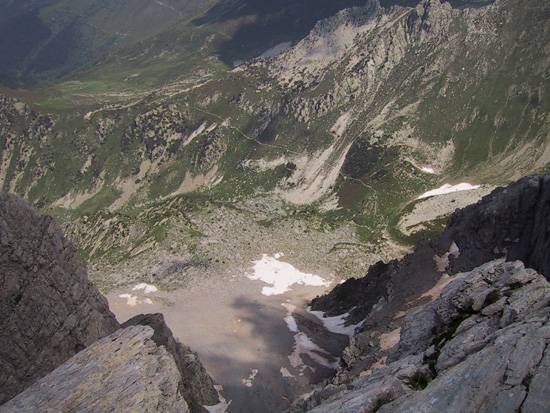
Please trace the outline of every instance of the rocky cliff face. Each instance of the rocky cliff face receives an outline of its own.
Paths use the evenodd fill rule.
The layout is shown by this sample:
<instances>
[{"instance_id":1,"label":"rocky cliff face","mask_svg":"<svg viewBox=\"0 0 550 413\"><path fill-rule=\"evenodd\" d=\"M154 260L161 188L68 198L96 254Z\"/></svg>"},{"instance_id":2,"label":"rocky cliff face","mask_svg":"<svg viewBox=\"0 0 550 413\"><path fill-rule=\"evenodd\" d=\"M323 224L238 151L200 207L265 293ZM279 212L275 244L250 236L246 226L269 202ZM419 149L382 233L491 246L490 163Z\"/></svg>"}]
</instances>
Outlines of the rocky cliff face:
<instances>
[{"instance_id":1,"label":"rocky cliff face","mask_svg":"<svg viewBox=\"0 0 550 413\"><path fill-rule=\"evenodd\" d=\"M523 179L508 187L497 189L478 203L455 213L444 232L430 241L419 244L414 252L401 260L372 266L365 278L348 280L328 294L313 301L312 308L333 315L349 312L348 323L360 325L342 357L342 367L333 382L296 408L319 412L378 411L486 411L544 411L548 337L550 302L548 275L548 194L549 176L536 176Z\"/></svg>"},{"instance_id":2,"label":"rocky cliff face","mask_svg":"<svg viewBox=\"0 0 550 413\"><path fill-rule=\"evenodd\" d=\"M550 175L525 178L509 186L497 190L477 204L458 211L454 214L438 242L444 245L454 241L462 253L451 262L451 272L463 271L499 256L505 256L511 260L522 260L528 267L536 269L550 280Z\"/></svg>"},{"instance_id":3,"label":"rocky cliff face","mask_svg":"<svg viewBox=\"0 0 550 413\"><path fill-rule=\"evenodd\" d=\"M189 409L179 390L182 384L178 369L173 357L164 347L156 344L152 337L155 332L148 326L133 326L118 331L98 341L75 356L7 403L0 407L0 412L64 411L79 412L154 412L187 413Z\"/></svg>"},{"instance_id":4,"label":"rocky cliff face","mask_svg":"<svg viewBox=\"0 0 550 413\"><path fill-rule=\"evenodd\" d=\"M122 327L139 325L152 327L154 333L151 338L158 346L162 346L173 356L180 376L179 381L179 390L188 404L191 412L202 412L202 406L210 406L218 403L218 395L212 380L201 363L196 353L192 352L190 348L180 343L173 335L171 331L166 325L162 314L147 314L134 317L123 324Z\"/></svg>"},{"instance_id":5,"label":"rocky cliff face","mask_svg":"<svg viewBox=\"0 0 550 413\"><path fill-rule=\"evenodd\" d=\"M384 226L398 206L437 184L460 179L475 179L496 184L543 169L548 163L548 88L546 80L548 49L538 45L548 44L548 3L542 0L454 1L369 1L319 22L307 36L280 55L248 62L233 70L199 75L159 88L131 92L127 81L148 84L147 71L132 66L130 76L110 87L121 87L121 93L99 93L97 81L81 80L81 90L66 89L60 100L72 102L69 110L49 101L36 106L49 115L17 115L21 124L35 125L32 129L12 127L13 106L25 104L0 99L0 124L10 134L3 144L0 183L39 205L55 205L78 210L83 204L91 209L121 208L129 203L156 200L161 196L193 191L201 187L216 187L216 197L233 199L260 193L273 193L301 205L336 195L333 201L366 227ZM389 7L398 2L406 7Z\"/></svg>"},{"instance_id":6,"label":"rocky cliff face","mask_svg":"<svg viewBox=\"0 0 550 413\"><path fill-rule=\"evenodd\" d=\"M385 356L350 382L329 385L300 406L305 410L318 413L387 412L439 412L443 411L510 412L547 412L550 353L550 285L544 277L533 270L524 268L522 262L505 262L501 260L487 263L469 272L458 275L443 289L439 299L407 312L399 331L393 333L395 340ZM387 335L380 338L382 347L392 340Z\"/></svg>"},{"instance_id":7,"label":"rocky cliff face","mask_svg":"<svg viewBox=\"0 0 550 413\"><path fill-rule=\"evenodd\" d=\"M212 381L195 353L175 339L160 314L137 316L125 323L123 330L109 309L107 301L87 278L85 263L80 259L76 250L63 234L52 218L39 215L22 200L12 195L0 194L0 403L6 401L27 388L25 392L2 407L1 411L120 411L146 411L201 412L204 405L215 405L219 399Z\"/></svg>"},{"instance_id":8,"label":"rocky cliff face","mask_svg":"<svg viewBox=\"0 0 550 413\"><path fill-rule=\"evenodd\" d=\"M413 253L398 261L393 261L386 264L381 262L370 268L366 277L359 279L352 279L337 287L329 294L314 300L312 304L314 309L326 311L331 314L340 314L352 309L352 316L360 319L382 300L389 304L406 302L418 298L419 293L431 288L440 278L442 274L452 275L462 271L469 271L481 264L503 256L510 260L521 260L547 277L550 276L549 236L548 231L549 219L550 175L526 177L507 187L497 189L477 203L455 212L443 232L429 241L419 243Z\"/></svg>"},{"instance_id":9,"label":"rocky cliff face","mask_svg":"<svg viewBox=\"0 0 550 413\"><path fill-rule=\"evenodd\" d=\"M113 332L118 328L118 324L108 307L107 301L87 279L85 264L79 257L75 248L65 238L53 219L37 214L23 201L14 196L0 194L0 403L7 400L98 339Z\"/></svg>"}]
</instances>

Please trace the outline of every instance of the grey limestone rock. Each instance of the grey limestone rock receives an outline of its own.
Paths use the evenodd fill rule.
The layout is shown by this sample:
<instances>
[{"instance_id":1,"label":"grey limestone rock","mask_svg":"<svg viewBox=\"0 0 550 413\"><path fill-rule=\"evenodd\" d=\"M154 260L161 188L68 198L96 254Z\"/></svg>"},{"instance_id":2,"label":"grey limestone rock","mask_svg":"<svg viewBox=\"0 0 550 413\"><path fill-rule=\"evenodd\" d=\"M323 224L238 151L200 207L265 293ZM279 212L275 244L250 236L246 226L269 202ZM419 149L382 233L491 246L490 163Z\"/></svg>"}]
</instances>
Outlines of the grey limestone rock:
<instances>
[{"instance_id":1,"label":"grey limestone rock","mask_svg":"<svg viewBox=\"0 0 550 413\"><path fill-rule=\"evenodd\" d=\"M51 412L80 412L84 413L115 412L145 412L188 413L189 409L180 391L182 384L180 375L174 359L163 346L158 346L152 338L154 332L152 328L145 326L130 326L101 339L76 355L7 403L0 407L0 413Z\"/></svg>"},{"instance_id":2,"label":"grey limestone rock","mask_svg":"<svg viewBox=\"0 0 550 413\"><path fill-rule=\"evenodd\" d=\"M202 406L210 406L219 403L218 394L210 377L203 366L197 354L188 347L179 342L173 335L171 331L166 324L162 314L143 314L134 317L123 324L123 327L135 325L143 325L151 327L155 332L151 339L159 346L163 346L173 356L182 380L182 386L181 391L185 399L189 405L190 411L199 413L203 410Z\"/></svg>"},{"instance_id":3,"label":"grey limestone rock","mask_svg":"<svg viewBox=\"0 0 550 413\"><path fill-rule=\"evenodd\" d=\"M495 260L466 273L458 274L443 290L440 297L409 312L403 320L399 344L391 351L386 363L362 372L358 377L325 396L319 391L302 404L302 409L318 413L371 412L439 412L443 411L464 412L546 412L549 404L548 389L550 350L550 285L544 277L518 261Z\"/></svg>"},{"instance_id":4,"label":"grey limestone rock","mask_svg":"<svg viewBox=\"0 0 550 413\"><path fill-rule=\"evenodd\" d=\"M85 264L79 257L75 248L64 236L52 218L38 214L22 200L12 195L0 194L0 404L7 401L0 411L81 411L86 412L123 411L202 412L204 405L215 405L219 399L212 381L195 353L175 339L161 314L139 315L125 323L123 331L109 309L107 301L88 279Z\"/></svg>"},{"instance_id":5,"label":"grey limestone rock","mask_svg":"<svg viewBox=\"0 0 550 413\"><path fill-rule=\"evenodd\" d=\"M64 236L52 218L39 215L23 201L15 196L0 194L0 403L8 400L22 390L98 339L114 332L119 326L105 299L87 277L85 264L79 257L75 248Z\"/></svg>"}]
</instances>

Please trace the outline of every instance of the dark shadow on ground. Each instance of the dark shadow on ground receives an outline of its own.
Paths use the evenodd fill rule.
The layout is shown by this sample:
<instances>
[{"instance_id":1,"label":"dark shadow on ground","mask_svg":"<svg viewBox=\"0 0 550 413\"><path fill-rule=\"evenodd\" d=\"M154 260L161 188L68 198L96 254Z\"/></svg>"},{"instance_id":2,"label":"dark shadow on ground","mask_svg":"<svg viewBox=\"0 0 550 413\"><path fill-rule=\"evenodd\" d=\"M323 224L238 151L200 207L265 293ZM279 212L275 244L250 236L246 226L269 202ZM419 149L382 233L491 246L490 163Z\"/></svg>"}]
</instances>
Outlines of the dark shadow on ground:
<instances>
[{"instance_id":1,"label":"dark shadow on ground","mask_svg":"<svg viewBox=\"0 0 550 413\"><path fill-rule=\"evenodd\" d=\"M311 390L312 385L332 376L335 370L321 366L304 354L301 359L312 368L305 368L300 376L300 369L295 369L290 365L288 357L294 349L294 333L290 332L284 319L286 311L281 305L281 301L276 299L268 299L264 302L242 296L234 300L232 306L243 325L252 326L252 336L257 338L257 347L246 349L251 353L248 360L237 350L238 358L223 356L229 351L221 351L209 357L203 358L207 365L216 366L215 379L224 385L223 393L226 399L231 401L229 413L278 412L286 410L294 399ZM295 314L300 330L305 332L315 343L333 354L329 361L338 363L338 356L348 342L347 336L330 333L323 329L321 323L316 321L315 317ZM250 386L246 386L243 382L255 369L259 371ZM295 377L283 377L281 367L288 369ZM219 343L220 347L228 343Z\"/></svg>"},{"instance_id":2,"label":"dark shadow on ground","mask_svg":"<svg viewBox=\"0 0 550 413\"><path fill-rule=\"evenodd\" d=\"M366 0L220 0L202 16L192 21L194 25L216 25L226 29L224 33L232 32L228 39L220 44L217 51L221 58L226 64L231 65L237 61L241 61L256 57L266 50L282 42L295 42L306 36L319 20L335 15L339 11L346 8L365 5ZM491 3L495 0L451 0L452 7L476 7ZM380 4L384 7L401 6L415 7L420 0L380 0Z\"/></svg>"}]
</instances>

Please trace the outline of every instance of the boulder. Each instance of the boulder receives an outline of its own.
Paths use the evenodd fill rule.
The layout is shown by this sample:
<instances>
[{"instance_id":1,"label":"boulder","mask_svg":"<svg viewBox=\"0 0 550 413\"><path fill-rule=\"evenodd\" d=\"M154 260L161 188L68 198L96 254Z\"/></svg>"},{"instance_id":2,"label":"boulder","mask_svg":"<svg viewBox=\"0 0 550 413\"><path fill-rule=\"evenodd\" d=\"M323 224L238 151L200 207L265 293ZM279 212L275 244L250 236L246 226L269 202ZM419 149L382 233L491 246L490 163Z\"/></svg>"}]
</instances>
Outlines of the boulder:
<instances>
[{"instance_id":1,"label":"boulder","mask_svg":"<svg viewBox=\"0 0 550 413\"><path fill-rule=\"evenodd\" d=\"M188 413L189 409L180 391L183 385L177 366L171 354L162 346L157 345L153 339L154 330L147 326L131 326L120 330L98 341L71 358L0 408L0 413L63 412L100 413L115 412L145 412Z\"/></svg>"},{"instance_id":2,"label":"boulder","mask_svg":"<svg viewBox=\"0 0 550 413\"><path fill-rule=\"evenodd\" d=\"M181 377L181 391L190 408L191 412L196 413L203 411L203 406L212 406L219 402L218 394L214 386L213 381L204 368L197 354L188 347L179 342L173 335L171 331L166 324L162 314L144 314L133 317L122 325L123 327L141 325L148 326L152 328L154 332L152 339L158 346L163 346L174 358L177 367Z\"/></svg>"}]
</instances>

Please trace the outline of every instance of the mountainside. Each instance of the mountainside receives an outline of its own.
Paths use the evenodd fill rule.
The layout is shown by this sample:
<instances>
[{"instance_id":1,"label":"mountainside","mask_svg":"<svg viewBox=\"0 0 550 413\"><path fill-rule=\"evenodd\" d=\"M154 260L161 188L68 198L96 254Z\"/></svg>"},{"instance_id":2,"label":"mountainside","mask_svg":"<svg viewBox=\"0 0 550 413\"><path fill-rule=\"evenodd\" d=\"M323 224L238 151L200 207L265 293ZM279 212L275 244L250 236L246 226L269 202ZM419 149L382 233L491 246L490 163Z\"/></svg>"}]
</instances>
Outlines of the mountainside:
<instances>
[{"instance_id":1,"label":"mountainside","mask_svg":"<svg viewBox=\"0 0 550 413\"><path fill-rule=\"evenodd\" d=\"M67 74L94 64L111 53L115 53L123 48L155 35L167 29L181 20L188 20L208 8L209 2L168 0L164 1L120 1L87 0L67 1L62 0L32 1L21 1L1 0L0 7L3 16L0 20L1 34L0 51L4 57L0 69L2 83L13 82L52 77Z\"/></svg>"},{"instance_id":2,"label":"mountainside","mask_svg":"<svg viewBox=\"0 0 550 413\"><path fill-rule=\"evenodd\" d=\"M548 365L550 361L548 329L550 325L550 285L544 277L533 270L524 268L521 262L492 261L469 272L454 276L448 284L431 297L434 301L409 310L404 317L400 328L379 336L380 346L386 350L388 355L380 358L369 368L364 368L353 380L341 380L322 389L294 411L342 413L347 412L429 412L452 411L501 412L542 412L547 411Z\"/></svg>"},{"instance_id":3,"label":"mountainside","mask_svg":"<svg viewBox=\"0 0 550 413\"><path fill-rule=\"evenodd\" d=\"M499 184L548 167L548 47L548 3L540 0L525 2L503 0L481 7L456 7L434 0L411 7L382 8L375 0L364 6L345 10L317 24L310 34L291 48L274 57L255 60L228 71L207 68L159 88L137 92L131 84L148 84L138 69L122 90L111 89L102 79L65 82L48 91L57 95L43 101L41 91L35 92L31 106L12 98L2 98L0 111L2 139L0 182L4 189L19 193L40 207L58 206L78 215L131 207L127 214L141 213L143 205L177 194L199 193L220 202L271 196L295 205L313 205L324 220L354 220L364 241L376 240L388 231L393 237L404 238L396 222L416 204L406 205L424 191L450 181Z\"/></svg>"},{"instance_id":4,"label":"mountainside","mask_svg":"<svg viewBox=\"0 0 550 413\"><path fill-rule=\"evenodd\" d=\"M549 217L547 195L549 176L525 178L506 188L498 189L478 203L456 212L443 232L428 242L419 243L414 252L400 260L372 266L364 278L347 280L328 294L312 301L312 309L333 317L343 314L348 325L355 326L355 335L343 353L341 368L332 383L316 391L308 400L296 403L297 411L333 412L372 411L515 411L536 412L546 410L545 390L548 379L547 358L550 295L548 265L547 230Z\"/></svg>"},{"instance_id":5,"label":"mountainside","mask_svg":"<svg viewBox=\"0 0 550 413\"><path fill-rule=\"evenodd\" d=\"M402 259L384 263L380 262L370 268L366 277L351 279L337 287L329 294L312 301L313 310L322 310L332 315L350 312L354 321L361 319L377 305L381 296L388 304L385 309L374 314L375 323L382 325L390 319L397 310L388 302L395 301L400 306L415 299L434 285L443 273L451 275L472 270L484 263L504 257L510 260L520 260L546 277L550 276L547 222L549 217L548 202L550 184L548 175L524 178L508 187L496 189L477 203L453 213L444 231L428 241L420 241L413 252Z\"/></svg>"},{"instance_id":6,"label":"mountainside","mask_svg":"<svg viewBox=\"0 0 550 413\"><path fill-rule=\"evenodd\" d=\"M228 1L224 0L199 1L195 0L132 1L76 0L19 1L1 0L0 35L0 52L4 57L0 66L1 83L16 85L55 80L64 77L79 76L91 70L96 75L105 70L103 66L113 65L128 71L138 62L146 62L144 66L158 66L155 75L163 79L162 72L172 67L175 77L186 71L198 69L208 60L231 66L236 61L255 57L280 42L293 42L305 36L317 20L327 17L346 7L363 4L358 0L343 0L318 2L277 0L266 3L253 0ZM95 70L97 65L103 68Z\"/></svg>"},{"instance_id":7,"label":"mountainside","mask_svg":"<svg viewBox=\"0 0 550 413\"><path fill-rule=\"evenodd\" d=\"M127 411L158 409L162 411L170 406L171 411L201 412L204 406L218 404L218 395L213 383L195 353L175 339L161 314L138 315L120 326L111 312L105 298L87 278L85 263L79 258L76 250L63 234L52 218L39 215L22 200L12 195L0 194L0 316L0 405L35 384L22 395L0 407L1 412L43 410L70 411L81 408L96 412L103 403L110 404L110 409L118 403ZM125 391L121 391L132 379L137 380Z\"/></svg>"},{"instance_id":8,"label":"mountainside","mask_svg":"<svg viewBox=\"0 0 550 413\"><path fill-rule=\"evenodd\" d=\"M106 300L87 279L85 267L72 244L64 238L59 228L51 218L40 216L19 199L13 196L0 194L0 316L0 403L4 402L96 340L115 331L118 327L115 317L109 310Z\"/></svg>"},{"instance_id":9,"label":"mountainside","mask_svg":"<svg viewBox=\"0 0 550 413\"><path fill-rule=\"evenodd\" d=\"M349 346L344 349L336 376L327 384L295 401L290 412L366 412L455 411L546 412L549 368L550 285L545 277L514 258L521 258L545 274L549 257L546 240L549 175L523 179L507 188L498 189L478 203L455 213L445 231L429 242L420 243L415 251L402 260L373 266L364 279L347 281L311 304L326 317L339 314L353 332ZM210 411L226 411L228 405L218 394L196 355L175 340L160 314L140 315L118 327L105 304L93 315L85 312L87 302L70 303L85 288L97 302L102 297L87 280L81 266L79 277L69 268L72 287L62 294L41 294L30 300L29 287L19 301L14 297L22 294L4 286L23 284L33 277L33 286L41 286L42 276L51 285L66 285L67 276L62 269L73 264L74 252L48 218L40 218L22 201L12 196L4 196L1 202L4 288L6 304L17 302L17 306L8 311L11 320L17 318L20 331L48 330L40 319L23 317L39 304L41 317L49 321L60 312L47 306L52 295L58 308L69 306L77 310L65 319L71 325L92 325L103 318L109 326L99 332L98 340L75 348L73 356L23 384L26 389L0 407L1 412L40 410L201 412L205 408ZM56 259L36 259L57 269L48 275L45 269L22 257L23 246L32 256L37 247L44 258L54 250L65 252ZM41 356L30 352L25 359L14 362L11 353L1 353L0 361L22 371L42 360ZM66 353L55 342L63 328L50 339L40 341L49 363ZM3 337L2 349L24 348L29 339L11 334ZM49 228L47 242L32 220L40 220ZM28 222L28 228L14 229L12 222ZM382 288L372 284L366 289L364 283L385 283ZM63 341L74 339L72 331Z\"/></svg>"},{"instance_id":10,"label":"mountainside","mask_svg":"<svg viewBox=\"0 0 550 413\"><path fill-rule=\"evenodd\" d=\"M118 402L127 410L213 412L290 411L534 411L543 410L547 378L549 245L550 159L550 2L543 0L0 0L0 193L0 228L0 401L9 412L40 405L43 410L100 410L103 392L111 405L118 398L116 388L126 388ZM50 219L28 208L23 199Z\"/></svg>"}]
</instances>

